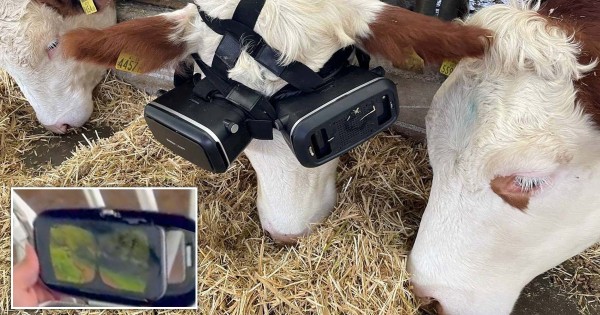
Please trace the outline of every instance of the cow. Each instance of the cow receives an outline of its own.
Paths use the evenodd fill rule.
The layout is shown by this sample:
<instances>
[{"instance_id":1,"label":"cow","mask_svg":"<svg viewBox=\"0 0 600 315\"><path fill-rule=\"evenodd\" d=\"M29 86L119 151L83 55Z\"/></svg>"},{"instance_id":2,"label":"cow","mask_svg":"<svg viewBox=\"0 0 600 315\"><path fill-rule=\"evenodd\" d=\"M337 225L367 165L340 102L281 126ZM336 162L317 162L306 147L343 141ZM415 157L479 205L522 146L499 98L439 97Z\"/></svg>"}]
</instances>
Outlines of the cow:
<instances>
[{"instance_id":1,"label":"cow","mask_svg":"<svg viewBox=\"0 0 600 315\"><path fill-rule=\"evenodd\" d=\"M477 27L448 23L375 0L266 0L254 29L270 46L279 51L281 64L286 65L293 61L300 62L317 72L336 51L350 45L359 45L371 53L393 61L402 61L402 53L411 47L428 61L482 55L488 39L489 31ZM197 53L209 66L222 36L212 31L204 22L198 12L198 7L213 18L227 19L231 18L240 0L198 0L182 9L152 17L128 21L103 30L86 29L73 31L65 35L62 42L67 57L108 67L114 67L121 53L131 54L140 58L141 72L149 71L178 63L192 53ZM257 206L262 227L276 242L293 243L300 237L309 233L314 225L323 221L334 208L336 201L336 159L316 168L305 168L297 161L280 132L275 131L274 140L253 140L245 152L257 173L258 185ZM234 67L229 71L229 77L269 97L287 84L260 65L244 50Z\"/></svg>"},{"instance_id":2,"label":"cow","mask_svg":"<svg viewBox=\"0 0 600 315\"><path fill-rule=\"evenodd\" d=\"M428 151L433 173L433 181L429 199L407 264L416 295L438 301L439 314L509 314L522 290L533 278L600 241L600 141L600 0L549 0L544 2L516 2L484 8L466 20L466 24L492 30L494 37L484 55L478 58L464 58L434 97L426 120Z\"/></svg>"},{"instance_id":3,"label":"cow","mask_svg":"<svg viewBox=\"0 0 600 315\"><path fill-rule=\"evenodd\" d=\"M79 127L88 120L93 110L92 93L96 85L100 83L106 70L101 67L65 59L59 52L62 48L60 36L70 30L81 27L107 27L116 23L116 9L112 0L96 0L95 5L97 13L86 15L79 1L55 0L3 0L0 6L0 68L5 69L16 82L33 108L40 123L52 132L61 134L66 132L69 127Z\"/></svg>"}]
</instances>

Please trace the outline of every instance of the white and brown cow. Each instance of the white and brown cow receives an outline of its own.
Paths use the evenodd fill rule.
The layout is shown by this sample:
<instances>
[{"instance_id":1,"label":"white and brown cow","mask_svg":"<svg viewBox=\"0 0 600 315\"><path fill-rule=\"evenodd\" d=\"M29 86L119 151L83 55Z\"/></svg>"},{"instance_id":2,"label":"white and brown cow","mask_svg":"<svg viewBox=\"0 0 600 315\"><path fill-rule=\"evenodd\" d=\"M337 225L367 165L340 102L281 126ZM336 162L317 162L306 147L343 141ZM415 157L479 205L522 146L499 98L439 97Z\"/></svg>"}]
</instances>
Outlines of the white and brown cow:
<instances>
[{"instance_id":1,"label":"white and brown cow","mask_svg":"<svg viewBox=\"0 0 600 315\"><path fill-rule=\"evenodd\" d=\"M534 277L582 251L600 240L600 71L600 0L548 0L542 5L535 3L514 3L485 8L468 19L465 24L489 29L495 34L492 44L482 58L465 58L436 94L427 119L428 150L434 174L432 190L408 264L416 294L434 298L440 303L443 314L509 314L521 291Z\"/></svg>"},{"instance_id":2,"label":"white and brown cow","mask_svg":"<svg viewBox=\"0 0 600 315\"><path fill-rule=\"evenodd\" d=\"M370 51L392 60L401 60L405 47L410 46L427 59L432 60L448 57L478 56L483 53L488 32L480 28L447 23L374 0L267 0L255 28L268 44L281 52L281 64L287 64L294 60L302 62L315 71L321 68L334 52L348 45L360 44ZM335 184L337 159L317 168L307 169L300 165L280 133L276 132L274 141L253 141L245 151L258 175L258 196L257 205L262 226L275 239L282 242L291 242L310 231L311 225L322 221L332 210L336 201L336 189ZM149 71L180 60L193 52L198 52L204 61L211 65L214 52L222 37L208 28L201 19L196 6L190 3L186 8L170 13L148 18L129 21L104 30L78 30L66 35L63 42L67 56L113 68L120 54L124 52L140 57L143 70ZM282 88L286 83L262 67L244 52L228 76L268 96ZM224 19L231 18L240 0L197 0L196 4L211 16Z\"/></svg>"},{"instance_id":3,"label":"white and brown cow","mask_svg":"<svg viewBox=\"0 0 600 315\"><path fill-rule=\"evenodd\" d=\"M105 73L103 68L66 59L59 52L61 48L60 36L70 30L81 27L107 27L116 23L116 12L113 0L96 0L97 13L85 15L79 1L65 0L2 0L0 4L0 68L5 69L15 80L36 113L38 120L49 130L58 133L65 133L68 127L79 127L89 119L93 109L92 92Z\"/></svg>"}]
</instances>

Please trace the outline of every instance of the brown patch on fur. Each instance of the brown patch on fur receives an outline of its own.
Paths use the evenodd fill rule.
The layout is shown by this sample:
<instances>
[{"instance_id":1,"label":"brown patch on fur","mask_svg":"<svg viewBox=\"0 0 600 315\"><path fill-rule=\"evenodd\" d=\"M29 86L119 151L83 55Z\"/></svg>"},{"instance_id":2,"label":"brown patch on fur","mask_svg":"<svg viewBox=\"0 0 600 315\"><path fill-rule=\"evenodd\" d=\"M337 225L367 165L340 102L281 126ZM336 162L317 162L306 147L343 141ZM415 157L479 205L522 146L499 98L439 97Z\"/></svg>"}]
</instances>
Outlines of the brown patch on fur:
<instances>
[{"instance_id":1,"label":"brown patch on fur","mask_svg":"<svg viewBox=\"0 0 600 315\"><path fill-rule=\"evenodd\" d=\"M576 1L566 0L550 0L545 3L540 11L540 14L547 16L550 23L565 29L568 33L575 34L575 38L582 46L582 51L578 59L581 64L588 64L594 60L600 59L600 0L580 0ZM581 80L575 82L578 89L578 98L584 108L585 112L591 115L596 124L600 127L600 65Z\"/></svg>"},{"instance_id":2,"label":"brown patch on fur","mask_svg":"<svg viewBox=\"0 0 600 315\"><path fill-rule=\"evenodd\" d=\"M84 14L83 9L79 0L33 0L40 4L46 5L52 8L64 17L77 15ZM99 12L106 7L114 5L114 0L93 0Z\"/></svg>"},{"instance_id":3,"label":"brown patch on fur","mask_svg":"<svg viewBox=\"0 0 600 315\"><path fill-rule=\"evenodd\" d=\"M506 202L510 205L522 211L524 211L528 206L530 195L531 194L510 188L514 186L515 180L515 175L510 176L496 177L490 183L491 189Z\"/></svg>"},{"instance_id":4,"label":"brown patch on fur","mask_svg":"<svg viewBox=\"0 0 600 315\"><path fill-rule=\"evenodd\" d=\"M114 68L121 53L127 53L140 59L140 72L147 72L159 69L175 59L181 58L185 50L185 43L175 44L168 38L174 31L177 25L173 22L161 16L156 16L141 19L130 20L102 30L92 29L80 29L69 32L61 38L62 52L66 57L107 67Z\"/></svg>"},{"instance_id":5,"label":"brown patch on fur","mask_svg":"<svg viewBox=\"0 0 600 315\"><path fill-rule=\"evenodd\" d=\"M472 26L468 26L450 22L444 22L436 18L417 13L398 7L386 5L374 23L370 24L372 36L362 40L364 47L371 53L379 55L395 63L401 63L405 56L406 48L411 47L427 62L438 62L444 59L454 59L459 60L464 57L477 57L483 55L491 37L491 31Z\"/></svg>"}]
</instances>

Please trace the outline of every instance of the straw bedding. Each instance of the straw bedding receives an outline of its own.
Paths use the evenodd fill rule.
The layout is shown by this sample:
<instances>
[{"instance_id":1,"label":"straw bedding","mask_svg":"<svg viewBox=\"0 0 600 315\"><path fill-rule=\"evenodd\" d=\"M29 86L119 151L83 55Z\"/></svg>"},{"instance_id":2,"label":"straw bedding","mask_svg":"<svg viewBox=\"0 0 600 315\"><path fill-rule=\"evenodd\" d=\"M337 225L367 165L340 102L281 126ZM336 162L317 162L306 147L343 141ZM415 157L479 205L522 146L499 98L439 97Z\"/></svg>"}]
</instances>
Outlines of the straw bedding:
<instances>
[{"instance_id":1,"label":"straw bedding","mask_svg":"<svg viewBox=\"0 0 600 315\"><path fill-rule=\"evenodd\" d=\"M415 236L420 215L425 206L431 179L425 147L408 141L392 133L384 133L343 157L338 176L339 203L332 215L313 235L303 239L295 247L278 247L261 232L254 201L256 196L255 176L247 160L243 157L225 174L218 175L205 172L167 151L152 138L140 114L148 97L109 76L100 93L98 114L93 118L90 127L112 124L126 127L107 139L83 141L71 158L57 167L46 166L33 170L23 167L22 152L34 149L33 140L51 136L35 128L34 116L7 75L0 75L0 146L0 180L4 183L0 195L2 210L0 216L1 292L0 309L8 309L9 283L9 186L191 186L199 188L199 251L198 266L200 314L220 313L243 314L265 313L274 314L314 313L323 314L417 314L417 304L409 290L404 260ZM597 268L600 264L600 252L597 248L575 259L573 263L576 268L588 268L594 275L578 273L570 280L562 281L566 292L577 289L578 294L596 294L589 298L599 300ZM574 285L578 281L597 285L587 289ZM564 279L564 274L556 271L557 278Z\"/></svg>"}]
</instances>

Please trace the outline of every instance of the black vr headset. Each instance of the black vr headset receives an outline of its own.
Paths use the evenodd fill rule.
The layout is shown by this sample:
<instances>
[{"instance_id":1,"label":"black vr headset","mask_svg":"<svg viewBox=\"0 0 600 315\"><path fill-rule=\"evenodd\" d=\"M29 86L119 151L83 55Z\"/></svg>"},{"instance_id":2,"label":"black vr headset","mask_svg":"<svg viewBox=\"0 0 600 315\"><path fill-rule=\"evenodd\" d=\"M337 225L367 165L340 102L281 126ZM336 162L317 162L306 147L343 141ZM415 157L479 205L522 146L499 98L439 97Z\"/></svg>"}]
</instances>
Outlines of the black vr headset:
<instances>
[{"instance_id":1,"label":"black vr headset","mask_svg":"<svg viewBox=\"0 0 600 315\"><path fill-rule=\"evenodd\" d=\"M343 154L384 130L397 120L398 112L398 96L394 82L383 77L384 72L381 67L369 71L369 56L354 47L347 47L335 53L318 73L297 61L283 67L278 61L281 54L273 49L253 29L264 4L264 0L241 0L231 20L213 19L204 12L199 10L201 18L214 31L223 36L210 67L196 54L191 55L204 74L204 80L189 67L184 72L175 76L175 88L165 93L145 107L145 118L150 129L159 142L177 154L206 170L218 173L224 172L253 139L273 140L273 128L281 131L298 160L304 167L317 167ZM261 65L289 84L270 98L228 78L228 70L232 69L244 49ZM360 66L351 65L348 60L354 53Z\"/></svg>"}]
</instances>

